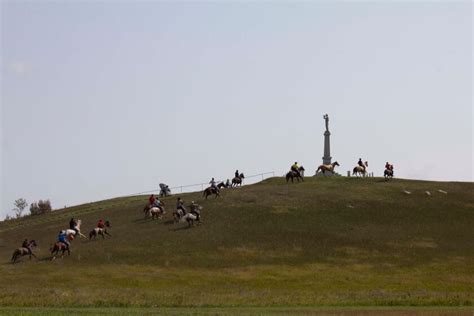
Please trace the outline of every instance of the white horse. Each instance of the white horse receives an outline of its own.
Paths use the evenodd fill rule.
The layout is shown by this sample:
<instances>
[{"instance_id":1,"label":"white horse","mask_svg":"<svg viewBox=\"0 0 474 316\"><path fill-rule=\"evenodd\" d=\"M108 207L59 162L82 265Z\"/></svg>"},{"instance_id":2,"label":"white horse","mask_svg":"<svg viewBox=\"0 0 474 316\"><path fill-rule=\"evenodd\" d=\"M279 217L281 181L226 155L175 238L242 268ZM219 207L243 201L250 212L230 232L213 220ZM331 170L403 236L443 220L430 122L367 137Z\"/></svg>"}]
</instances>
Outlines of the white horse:
<instances>
[{"instance_id":1,"label":"white horse","mask_svg":"<svg viewBox=\"0 0 474 316\"><path fill-rule=\"evenodd\" d=\"M189 226L193 226L195 221L197 220L197 215L191 213L187 213L181 217L180 222L187 222Z\"/></svg>"},{"instance_id":2,"label":"white horse","mask_svg":"<svg viewBox=\"0 0 474 316\"><path fill-rule=\"evenodd\" d=\"M155 217L159 219L161 219L162 215L166 214L165 213L164 209L162 210L161 208L157 207L151 207L151 208L147 210L146 215L145 217L148 218L148 217L152 217L152 219L155 219Z\"/></svg>"},{"instance_id":3,"label":"white horse","mask_svg":"<svg viewBox=\"0 0 474 316\"><path fill-rule=\"evenodd\" d=\"M353 175L357 175L363 176L365 177L367 173L366 169L368 168L368 163L369 162L365 161L362 166L358 165L353 169Z\"/></svg>"},{"instance_id":4,"label":"white horse","mask_svg":"<svg viewBox=\"0 0 474 316\"><path fill-rule=\"evenodd\" d=\"M79 233L79 237L88 238L83 234L81 233L80 228L82 222L79 218L79 220L77 220L75 228L76 230L70 229L63 230L66 234L67 236L71 236L76 237L76 231L77 230L78 235Z\"/></svg>"}]
</instances>

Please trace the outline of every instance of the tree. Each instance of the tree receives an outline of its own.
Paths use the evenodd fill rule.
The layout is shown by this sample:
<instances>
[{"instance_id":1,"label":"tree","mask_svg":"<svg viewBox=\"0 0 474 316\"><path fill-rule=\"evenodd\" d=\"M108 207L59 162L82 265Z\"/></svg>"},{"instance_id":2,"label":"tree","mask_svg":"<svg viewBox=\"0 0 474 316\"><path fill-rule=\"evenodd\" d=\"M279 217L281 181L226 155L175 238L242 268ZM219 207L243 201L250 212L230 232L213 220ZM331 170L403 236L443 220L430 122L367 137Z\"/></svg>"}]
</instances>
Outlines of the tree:
<instances>
[{"instance_id":1,"label":"tree","mask_svg":"<svg viewBox=\"0 0 474 316\"><path fill-rule=\"evenodd\" d=\"M21 217L24 210L28 205L27 201L25 199L21 198L15 200L14 205L15 206L13 210L15 212L16 218L20 218Z\"/></svg>"},{"instance_id":2,"label":"tree","mask_svg":"<svg viewBox=\"0 0 474 316\"><path fill-rule=\"evenodd\" d=\"M52 210L51 204L49 200L40 200L37 202L33 202L30 206L30 211L31 215L39 215L51 212Z\"/></svg>"}]
</instances>

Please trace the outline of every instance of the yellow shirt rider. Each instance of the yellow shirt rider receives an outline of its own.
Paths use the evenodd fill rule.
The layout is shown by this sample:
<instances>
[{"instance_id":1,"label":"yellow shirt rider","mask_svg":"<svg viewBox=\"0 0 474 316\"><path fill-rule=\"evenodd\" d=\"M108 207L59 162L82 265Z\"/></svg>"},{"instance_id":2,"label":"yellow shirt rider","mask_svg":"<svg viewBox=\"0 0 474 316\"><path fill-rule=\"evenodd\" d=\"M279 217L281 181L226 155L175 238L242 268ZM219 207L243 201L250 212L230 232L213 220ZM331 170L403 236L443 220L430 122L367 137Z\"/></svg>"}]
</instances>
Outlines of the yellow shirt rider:
<instances>
[{"instance_id":1,"label":"yellow shirt rider","mask_svg":"<svg viewBox=\"0 0 474 316\"><path fill-rule=\"evenodd\" d=\"M291 166L291 170L294 171L299 174L299 166L297 162L296 162Z\"/></svg>"}]
</instances>

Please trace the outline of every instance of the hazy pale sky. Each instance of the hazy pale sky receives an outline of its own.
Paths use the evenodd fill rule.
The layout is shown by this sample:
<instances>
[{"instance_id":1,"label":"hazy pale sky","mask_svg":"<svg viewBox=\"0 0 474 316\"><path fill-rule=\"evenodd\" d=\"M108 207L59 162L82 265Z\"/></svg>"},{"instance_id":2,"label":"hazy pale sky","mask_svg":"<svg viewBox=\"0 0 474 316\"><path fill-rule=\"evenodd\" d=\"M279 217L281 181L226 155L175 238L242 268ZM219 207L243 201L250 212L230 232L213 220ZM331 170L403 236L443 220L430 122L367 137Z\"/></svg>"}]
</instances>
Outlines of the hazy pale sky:
<instances>
[{"instance_id":1,"label":"hazy pale sky","mask_svg":"<svg viewBox=\"0 0 474 316\"><path fill-rule=\"evenodd\" d=\"M369 161L369 170L381 176L386 160L395 163L396 177L437 180L473 181L472 121L472 18L472 2L270 2L252 2L20 1L1 1L1 171L0 219L13 209L13 200L23 196L29 202L49 198L55 208L152 189L161 181L175 186L231 177L236 168L248 174L273 170L281 176L295 160L304 165L310 174L322 163L324 122L323 113L330 115L331 154L340 164L339 172L344 174L355 165L359 157Z\"/></svg>"}]
</instances>

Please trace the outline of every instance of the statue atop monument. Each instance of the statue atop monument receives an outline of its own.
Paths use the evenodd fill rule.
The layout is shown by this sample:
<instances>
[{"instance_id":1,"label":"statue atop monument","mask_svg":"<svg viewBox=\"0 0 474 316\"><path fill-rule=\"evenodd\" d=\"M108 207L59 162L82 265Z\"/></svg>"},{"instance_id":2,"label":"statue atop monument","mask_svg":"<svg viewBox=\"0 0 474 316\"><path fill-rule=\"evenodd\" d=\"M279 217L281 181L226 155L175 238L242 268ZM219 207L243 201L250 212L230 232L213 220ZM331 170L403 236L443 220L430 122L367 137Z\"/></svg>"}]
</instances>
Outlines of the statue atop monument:
<instances>
[{"instance_id":1,"label":"statue atop monument","mask_svg":"<svg viewBox=\"0 0 474 316\"><path fill-rule=\"evenodd\" d=\"M322 117L325 119L326 131L329 131L328 126L329 122L329 118L328 114L326 114Z\"/></svg>"}]
</instances>

